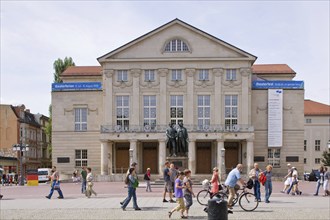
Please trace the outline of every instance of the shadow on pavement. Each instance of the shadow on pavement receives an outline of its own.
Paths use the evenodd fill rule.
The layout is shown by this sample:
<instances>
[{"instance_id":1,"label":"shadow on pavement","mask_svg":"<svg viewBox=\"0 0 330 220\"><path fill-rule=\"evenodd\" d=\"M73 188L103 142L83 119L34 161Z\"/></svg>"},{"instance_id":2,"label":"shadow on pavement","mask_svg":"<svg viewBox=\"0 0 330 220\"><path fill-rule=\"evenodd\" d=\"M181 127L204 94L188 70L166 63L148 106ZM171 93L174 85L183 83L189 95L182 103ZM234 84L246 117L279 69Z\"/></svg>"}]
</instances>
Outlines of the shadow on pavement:
<instances>
[{"instance_id":1,"label":"shadow on pavement","mask_svg":"<svg viewBox=\"0 0 330 220\"><path fill-rule=\"evenodd\" d=\"M208 219L208 216L189 216L188 219Z\"/></svg>"},{"instance_id":2,"label":"shadow on pavement","mask_svg":"<svg viewBox=\"0 0 330 220\"><path fill-rule=\"evenodd\" d=\"M166 210L169 208L163 207L148 207L145 206L141 207L142 211L159 211ZM167 213L166 211L165 213Z\"/></svg>"}]
</instances>

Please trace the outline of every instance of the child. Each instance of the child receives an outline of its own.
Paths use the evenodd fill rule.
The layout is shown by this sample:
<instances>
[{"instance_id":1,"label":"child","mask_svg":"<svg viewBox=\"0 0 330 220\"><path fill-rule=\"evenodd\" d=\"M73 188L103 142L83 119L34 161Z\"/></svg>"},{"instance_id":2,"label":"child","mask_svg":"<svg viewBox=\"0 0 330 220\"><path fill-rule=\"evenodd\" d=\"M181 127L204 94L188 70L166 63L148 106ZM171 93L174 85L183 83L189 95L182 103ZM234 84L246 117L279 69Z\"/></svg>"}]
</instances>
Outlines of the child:
<instances>
[{"instance_id":1,"label":"child","mask_svg":"<svg viewBox=\"0 0 330 220\"><path fill-rule=\"evenodd\" d=\"M144 180L145 180L147 185L146 188L146 192L149 192L147 191L151 192L150 177L151 169L149 168L147 168L147 171L144 176Z\"/></svg>"},{"instance_id":2,"label":"child","mask_svg":"<svg viewBox=\"0 0 330 220\"><path fill-rule=\"evenodd\" d=\"M181 189L185 188L182 183L184 176L184 172L180 171L178 177L175 181L175 195L178 205L178 206L171 210L168 214L170 219L172 214L174 211L180 211L181 209L181 218L186 218L188 217L184 216L185 206L183 196L183 190Z\"/></svg>"},{"instance_id":3,"label":"child","mask_svg":"<svg viewBox=\"0 0 330 220\"><path fill-rule=\"evenodd\" d=\"M87 183L87 187L85 196L86 195L89 199L91 195L94 194L96 197L97 195L97 193L93 190L92 186L93 188L93 174L91 173L91 169L89 166L87 169L87 178L86 176Z\"/></svg>"}]
</instances>

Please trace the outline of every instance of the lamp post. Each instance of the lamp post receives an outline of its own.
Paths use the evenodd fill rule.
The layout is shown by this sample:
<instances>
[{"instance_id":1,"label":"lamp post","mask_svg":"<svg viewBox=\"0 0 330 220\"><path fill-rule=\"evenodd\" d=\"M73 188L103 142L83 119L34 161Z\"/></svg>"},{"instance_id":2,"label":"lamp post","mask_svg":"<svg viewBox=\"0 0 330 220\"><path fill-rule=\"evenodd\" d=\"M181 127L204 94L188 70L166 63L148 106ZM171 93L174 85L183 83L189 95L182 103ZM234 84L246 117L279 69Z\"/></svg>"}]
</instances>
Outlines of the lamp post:
<instances>
[{"instance_id":1,"label":"lamp post","mask_svg":"<svg viewBox=\"0 0 330 220\"><path fill-rule=\"evenodd\" d=\"M24 186L23 168L23 164L22 160L23 154L24 151L28 151L29 149L29 145L20 143L18 144L14 144L13 147L13 151L15 151L19 152L20 156L20 180L19 185Z\"/></svg>"}]
</instances>

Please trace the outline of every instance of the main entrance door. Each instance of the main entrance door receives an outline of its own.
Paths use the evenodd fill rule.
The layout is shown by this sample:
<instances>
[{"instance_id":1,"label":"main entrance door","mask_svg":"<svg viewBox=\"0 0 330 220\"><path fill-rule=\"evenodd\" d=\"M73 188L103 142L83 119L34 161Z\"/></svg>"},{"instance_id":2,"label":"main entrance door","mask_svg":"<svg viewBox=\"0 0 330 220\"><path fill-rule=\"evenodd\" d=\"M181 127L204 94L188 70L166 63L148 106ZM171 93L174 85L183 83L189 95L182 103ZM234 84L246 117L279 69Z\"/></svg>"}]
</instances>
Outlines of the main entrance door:
<instances>
[{"instance_id":1,"label":"main entrance door","mask_svg":"<svg viewBox=\"0 0 330 220\"><path fill-rule=\"evenodd\" d=\"M210 142L196 142L196 173L199 174L207 174L211 172L211 149L212 143Z\"/></svg>"},{"instance_id":2,"label":"main entrance door","mask_svg":"<svg viewBox=\"0 0 330 220\"><path fill-rule=\"evenodd\" d=\"M239 143L237 142L225 142L225 161L226 173L228 174L232 169L234 166L235 168L239 161L238 154L238 150Z\"/></svg>"},{"instance_id":3,"label":"main entrance door","mask_svg":"<svg viewBox=\"0 0 330 220\"><path fill-rule=\"evenodd\" d=\"M158 143L156 142L144 142L143 145L143 172L146 172L146 169L149 168L151 169L151 173L158 174Z\"/></svg>"},{"instance_id":4,"label":"main entrance door","mask_svg":"<svg viewBox=\"0 0 330 220\"><path fill-rule=\"evenodd\" d=\"M117 143L115 144L116 154L116 165L114 169L114 173L126 173L130 165L129 164L129 143Z\"/></svg>"}]
</instances>

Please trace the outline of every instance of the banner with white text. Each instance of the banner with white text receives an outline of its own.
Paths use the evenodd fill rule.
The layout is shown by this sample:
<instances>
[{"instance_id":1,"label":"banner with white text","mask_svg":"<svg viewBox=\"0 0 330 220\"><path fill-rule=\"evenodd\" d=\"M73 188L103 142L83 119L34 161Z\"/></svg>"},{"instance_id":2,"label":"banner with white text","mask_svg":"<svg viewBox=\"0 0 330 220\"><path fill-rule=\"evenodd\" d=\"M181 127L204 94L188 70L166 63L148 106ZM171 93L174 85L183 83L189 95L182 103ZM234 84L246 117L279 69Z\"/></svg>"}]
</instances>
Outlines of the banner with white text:
<instances>
[{"instance_id":1,"label":"banner with white text","mask_svg":"<svg viewBox=\"0 0 330 220\"><path fill-rule=\"evenodd\" d=\"M282 147L283 143L283 89L268 89L268 147Z\"/></svg>"}]
</instances>

